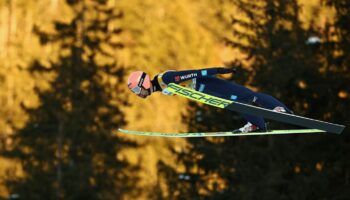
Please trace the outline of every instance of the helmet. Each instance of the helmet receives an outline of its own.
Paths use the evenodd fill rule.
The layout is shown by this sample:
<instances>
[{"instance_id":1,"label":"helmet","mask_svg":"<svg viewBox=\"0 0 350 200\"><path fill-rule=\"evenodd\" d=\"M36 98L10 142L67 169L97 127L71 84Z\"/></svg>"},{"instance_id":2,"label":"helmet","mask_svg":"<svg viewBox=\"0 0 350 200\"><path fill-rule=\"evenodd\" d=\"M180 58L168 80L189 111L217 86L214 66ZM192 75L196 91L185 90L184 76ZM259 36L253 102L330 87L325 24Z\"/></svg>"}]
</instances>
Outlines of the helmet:
<instances>
[{"instance_id":1,"label":"helmet","mask_svg":"<svg viewBox=\"0 0 350 200\"><path fill-rule=\"evenodd\" d=\"M151 81L149 75L142 71L136 71L132 73L131 74L128 79L128 86L134 93L138 95L141 93L142 89L147 90L149 91L151 88Z\"/></svg>"}]
</instances>

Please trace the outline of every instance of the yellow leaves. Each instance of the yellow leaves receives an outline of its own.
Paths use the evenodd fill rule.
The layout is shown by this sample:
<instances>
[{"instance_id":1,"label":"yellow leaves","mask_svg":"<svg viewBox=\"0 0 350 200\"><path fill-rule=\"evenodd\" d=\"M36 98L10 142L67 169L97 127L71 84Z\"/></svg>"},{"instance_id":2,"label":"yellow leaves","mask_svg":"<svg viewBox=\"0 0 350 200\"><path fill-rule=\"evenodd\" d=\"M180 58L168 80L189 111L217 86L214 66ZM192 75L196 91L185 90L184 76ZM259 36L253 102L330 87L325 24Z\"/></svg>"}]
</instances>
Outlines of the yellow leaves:
<instances>
[{"instance_id":1,"label":"yellow leaves","mask_svg":"<svg viewBox=\"0 0 350 200\"><path fill-rule=\"evenodd\" d=\"M298 3L299 3L301 8L300 11L300 18L303 23L301 24L306 28L307 28L311 26L324 27L327 21L330 22L334 17L335 13L335 9L329 8L331 7L326 7L322 5L321 0L299 0Z\"/></svg>"},{"instance_id":2,"label":"yellow leaves","mask_svg":"<svg viewBox=\"0 0 350 200\"><path fill-rule=\"evenodd\" d=\"M69 101L68 101L64 103L63 106L64 111L68 113L72 111L73 110L72 103Z\"/></svg>"},{"instance_id":3,"label":"yellow leaves","mask_svg":"<svg viewBox=\"0 0 350 200\"><path fill-rule=\"evenodd\" d=\"M0 184L0 198L3 199L8 199L8 196L10 192L9 187L8 189L6 184L4 184L4 183L9 180L20 179L24 177L25 175L22 167L20 164L19 160L3 158L4 157L0 157Z\"/></svg>"},{"instance_id":4,"label":"yellow leaves","mask_svg":"<svg viewBox=\"0 0 350 200\"><path fill-rule=\"evenodd\" d=\"M131 57L133 65L155 73L172 68L182 66L186 67L191 66L199 66L213 58L213 54L211 54L212 44L211 37L203 29L198 22L197 13L193 12L194 7L186 1L176 1L171 4L161 0L156 3L149 1L139 1L133 0L134 4L139 5L138 8L134 6L130 7L130 3L120 2L121 9L128 13L123 20L125 28L125 34L129 34L133 39L133 44L138 45L134 48L128 50L134 55Z\"/></svg>"},{"instance_id":5,"label":"yellow leaves","mask_svg":"<svg viewBox=\"0 0 350 200\"><path fill-rule=\"evenodd\" d=\"M349 97L349 93L348 92L344 90L340 90L338 93L338 97L342 99L350 98Z\"/></svg>"},{"instance_id":6,"label":"yellow leaves","mask_svg":"<svg viewBox=\"0 0 350 200\"><path fill-rule=\"evenodd\" d=\"M84 90L82 91L87 92L89 89L90 85L90 81L89 80L85 80L81 82L80 85L81 90Z\"/></svg>"},{"instance_id":7,"label":"yellow leaves","mask_svg":"<svg viewBox=\"0 0 350 200\"><path fill-rule=\"evenodd\" d=\"M302 89L306 89L307 87L307 85L305 81L303 80L299 80L298 83L297 82L299 88Z\"/></svg>"},{"instance_id":8,"label":"yellow leaves","mask_svg":"<svg viewBox=\"0 0 350 200\"><path fill-rule=\"evenodd\" d=\"M97 182L96 184L96 179L93 177L89 177L89 182L91 186L96 186Z\"/></svg>"},{"instance_id":9,"label":"yellow leaves","mask_svg":"<svg viewBox=\"0 0 350 200\"><path fill-rule=\"evenodd\" d=\"M321 162L317 162L315 165L315 169L319 172L321 172L323 169L323 164Z\"/></svg>"},{"instance_id":10,"label":"yellow leaves","mask_svg":"<svg viewBox=\"0 0 350 200\"><path fill-rule=\"evenodd\" d=\"M205 182L206 182L208 190L211 191L217 192L225 190L225 189L227 186L225 180L216 173L210 173L212 174L208 174ZM203 191L203 193L208 193L204 191Z\"/></svg>"},{"instance_id":11,"label":"yellow leaves","mask_svg":"<svg viewBox=\"0 0 350 200\"><path fill-rule=\"evenodd\" d=\"M28 154L28 155L32 153L33 151L33 149L27 146L23 146L21 149L21 150L23 153L24 154Z\"/></svg>"},{"instance_id":12,"label":"yellow leaves","mask_svg":"<svg viewBox=\"0 0 350 200\"><path fill-rule=\"evenodd\" d=\"M324 169L324 162L322 161L318 161L320 162L316 162L314 166L314 168L304 168L303 170L300 164L295 165L293 170L295 174L299 174L303 172L307 172L311 170L314 170L318 172L322 172Z\"/></svg>"},{"instance_id":13,"label":"yellow leaves","mask_svg":"<svg viewBox=\"0 0 350 200\"><path fill-rule=\"evenodd\" d=\"M167 0L117 0L109 1L110 6L123 11L124 17L119 21L108 24L108 32L120 27L124 30L121 37L115 33L111 40L122 43L126 46L122 52L115 52L107 43L100 43L98 47L103 51L116 57L113 59L100 52L93 58L97 65L101 66L116 61L129 66L129 70L139 69L149 72L152 76L169 69L175 70L200 68L216 65L220 65L225 61L231 61L235 57L241 60L247 57L235 49L225 47L217 40L223 36L232 35L231 26L225 27L213 19L215 14L219 13L224 20L230 21L232 12L238 17L246 21L250 20L237 10L223 2L209 1L176 0L171 2ZM20 12L16 12L17 22L13 21L12 28L17 32L9 39L16 44L7 49L8 30L6 24L8 17L0 10L0 45L0 65L7 63L6 68L0 68L0 74L7 77L5 81L1 80L3 87L0 93L0 102L12 102L0 108L0 131L8 133L23 126L28 121L20 105L32 108L38 106L40 102L33 89L38 88L42 91L47 91L52 89L50 82L57 74L48 74L44 76L37 74L31 74L26 71L32 60L37 60L48 69L52 69L51 63L60 63L59 56L68 57L72 54L69 48L60 49L58 44L49 44L45 46L41 46L36 35L31 32L35 23L42 30L52 33L57 33L53 24L53 19L69 23L75 15L74 10L68 9L63 0L57 0L48 10L44 5L53 1L43 0L38 4L33 1L31 6L18 7L18 11L24 11L28 10L24 16ZM124 82L105 74L99 74L102 82L109 86L124 85L124 89L116 91L110 90L112 98L117 95L122 99L130 98L131 107L122 109L126 111L127 128L146 131L177 132L186 131L187 127L180 118L188 113L186 109L187 101L179 97L167 97L160 94L155 94L145 100L137 97L129 92ZM137 137L130 137L131 140L142 144L142 147L125 149L116 155L115 159L141 165L141 173L136 175L141 177L139 184L145 186L154 186L159 179L157 165L161 160L178 172L185 171L184 165L176 160L176 156L170 152L169 147L175 148L176 153L190 154L188 145L184 139L168 139ZM227 186L223 178L214 173L207 174L197 165L190 169L204 177L203 181L209 191L223 191ZM93 158L94 167L101 169L105 168L105 157L97 153ZM106 33L100 31L86 34L89 38L99 40L103 39ZM316 162L309 165L312 170L322 172L325 168L323 162ZM82 81L80 87L87 95L90 91L90 80ZM85 22L96 17L96 12L92 9L84 14ZM350 98L347 90L336 91L337 96L342 99ZM310 87L305 80L297 80L297 88L306 89ZM65 144L61 153L63 161L67 161L69 146ZM84 49L83 61L88 61L93 53L91 49ZM293 173L300 174L305 170L300 164L292 167ZM66 37L59 41L67 45L72 44L75 40L70 37ZM256 33L240 26L239 31L246 32L250 37L254 37ZM224 138L208 138L212 143L219 144L224 143ZM68 112L73 110L71 102L63 103L64 110ZM111 111L104 106L97 110L98 114L107 114ZM292 28L288 21L281 21L279 25L288 29ZM92 176L87 179L91 185L96 185L97 180ZM318 7L319 0L312 0L309 7ZM204 159L204 154L196 154L193 159L200 160ZM24 153L30 154L32 149L27 146L22 149ZM1 160L0 175L5 173L2 168L5 164ZM310 108L307 102L300 105L306 109ZM106 19L106 14L98 15L98 19ZM248 44L248 39L237 38ZM7 140L7 145L11 146L13 141ZM327 113L325 118L331 118L331 113ZM78 155L83 156L84 151L79 151ZM93 130L97 131L98 127L94 125ZM86 0L87 5L94 2ZM324 18L316 21L318 25ZM117 100L114 106L119 107ZM8 120L13 123L9 127ZM50 170L46 164L45 170ZM312 17L305 19L311 21ZM18 20L21 16L24 20ZM90 24L84 24L86 28ZM22 25L25 31L21 31ZM236 169L232 168L232 174ZM81 26L80 32L84 31ZM6 54L1 51L6 50Z\"/></svg>"},{"instance_id":14,"label":"yellow leaves","mask_svg":"<svg viewBox=\"0 0 350 200\"><path fill-rule=\"evenodd\" d=\"M225 137L209 137L205 139L215 144L221 144L225 142Z\"/></svg>"},{"instance_id":15,"label":"yellow leaves","mask_svg":"<svg viewBox=\"0 0 350 200\"><path fill-rule=\"evenodd\" d=\"M124 39L126 48L118 53L118 60L129 65L131 70L143 70L153 76L166 70L198 69L214 65L222 65L223 57L228 61L230 56L228 50L224 56L220 55L223 50L223 45L219 44L217 36L224 33L223 28L219 29L220 24L214 20L214 8L208 7L207 3L184 0L177 0L170 3L166 0L160 0L156 2L152 0L122 0L117 4L124 13L122 24L124 31L121 35ZM169 132L177 132L186 131L187 127L182 121L181 116L187 114L186 105L188 101L179 97L170 97L156 93L146 99L142 99L126 91L132 106L125 109L128 124L125 128L137 130ZM184 166L176 162L174 157L170 154L168 147L175 147L176 151L186 152L186 141L179 139L167 139L140 137L131 137L135 142L148 144L137 149L123 150L123 155L117 155L119 159L127 159L132 163L140 162L142 166L140 185L153 185L160 178L157 169L157 162L162 161L172 166L178 171L184 171ZM161 192L167 193L167 188L165 184ZM203 155L197 155L196 159L201 159ZM199 3L204 9L198 9ZM207 15L210 9L212 15ZM226 34L230 34L229 30Z\"/></svg>"}]
</instances>

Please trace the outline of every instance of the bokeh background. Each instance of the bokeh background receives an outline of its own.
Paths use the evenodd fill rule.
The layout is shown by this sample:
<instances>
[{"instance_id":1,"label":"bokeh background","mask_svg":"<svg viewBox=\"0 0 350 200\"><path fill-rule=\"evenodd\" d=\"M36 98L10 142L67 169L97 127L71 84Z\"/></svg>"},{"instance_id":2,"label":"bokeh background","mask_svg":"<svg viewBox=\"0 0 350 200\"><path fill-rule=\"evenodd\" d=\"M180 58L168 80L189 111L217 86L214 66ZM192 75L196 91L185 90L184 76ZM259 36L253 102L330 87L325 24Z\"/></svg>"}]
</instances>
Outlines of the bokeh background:
<instances>
[{"instance_id":1,"label":"bokeh background","mask_svg":"<svg viewBox=\"0 0 350 200\"><path fill-rule=\"evenodd\" d=\"M167 70L198 69L217 66L237 66L237 74L221 77L246 86L254 90L271 94L282 101L298 114L317 119L349 125L350 59L350 0L195 0L0 0L0 199L136 199L141 200L156 199L270 199L350 199L350 138L348 128L340 135L329 134L179 139L128 136L117 132L117 128L145 131L174 132L201 131L226 131L235 129L245 124L237 113L220 110L188 101L180 97L171 97L155 94L145 100L137 97L127 90L126 79L132 70L144 70L152 76ZM272 128L291 128L287 125L271 122Z\"/></svg>"}]
</instances>

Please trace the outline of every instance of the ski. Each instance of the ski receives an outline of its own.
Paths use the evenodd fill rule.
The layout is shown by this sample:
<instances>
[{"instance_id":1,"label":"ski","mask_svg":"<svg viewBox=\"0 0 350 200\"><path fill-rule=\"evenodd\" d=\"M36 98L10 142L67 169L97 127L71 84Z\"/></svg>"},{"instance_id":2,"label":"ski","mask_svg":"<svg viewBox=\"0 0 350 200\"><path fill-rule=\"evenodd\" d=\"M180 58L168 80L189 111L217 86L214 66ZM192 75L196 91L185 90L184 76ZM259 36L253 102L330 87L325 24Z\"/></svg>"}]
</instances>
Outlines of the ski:
<instances>
[{"instance_id":1,"label":"ski","mask_svg":"<svg viewBox=\"0 0 350 200\"><path fill-rule=\"evenodd\" d=\"M283 130L274 130L266 132L256 132L244 133L222 132L203 132L181 133L168 133L154 132L150 132L134 131L130 130L118 129L118 131L126 134L137 135L147 136L160 137L171 137L175 138L192 137L222 137L243 136L247 136L268 135L273 135L294 134L304 134L319 133L323 133L326 131L315 129L305 129Z\"/></svg>"},{"instance_id":2,"label":"ski","mask_svg":"<svg viewBox=\"0 0 350 200\"><path fill-rule=\"evenodd\" d=\"M327 132L341 134L345 126L313 119L292 114L277 112L267 109L246 104L224 99L210 95L187 88L181 86L173 83L170 83L167 88L166 88L168 92L181 96L206 104L228 110L232 111L245 113L263 117L269 119L291 124L300 126L312 129L318 129L323 130Z\"/></svg>"}]
</instances>

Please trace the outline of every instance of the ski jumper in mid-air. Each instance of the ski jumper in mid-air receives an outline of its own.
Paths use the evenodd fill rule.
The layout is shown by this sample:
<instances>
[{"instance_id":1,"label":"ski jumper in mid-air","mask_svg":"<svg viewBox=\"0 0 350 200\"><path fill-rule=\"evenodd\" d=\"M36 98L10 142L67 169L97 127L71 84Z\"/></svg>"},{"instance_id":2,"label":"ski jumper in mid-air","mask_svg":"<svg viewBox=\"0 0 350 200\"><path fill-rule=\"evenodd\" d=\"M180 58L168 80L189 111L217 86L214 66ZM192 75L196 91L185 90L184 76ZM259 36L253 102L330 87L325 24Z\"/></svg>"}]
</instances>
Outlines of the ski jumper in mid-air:
<instances>
[{"instance_id":1,"label":"ski jumper in mid-air","mask_svg":"<svg viewBox=\"0 0 350 200\"><path fill-rule=\"evenodd\" d=\"M152 81L147 73L140 71L136 71L131 74L128 79L128 86L130 90L140 97L145 98L155 92L161 92L166 95L173 95L167 91L167 85L171 83L175 83L195 90L201 92L225 99L252 105L255 105L278 112L284 112L291 113L291 111L281 102L269 95L255 92L241 85L219 78L215 77L216 74L226 74L235 72L234 68L224 68L219 67L215 68L209 68L197 70L169 71L156 75ZM243 113L239 113L248 123L241 128L232 131L236 133L259 132L263 132L267 131L265 120L261 117Z\"/></svg>"}]
</instances>

